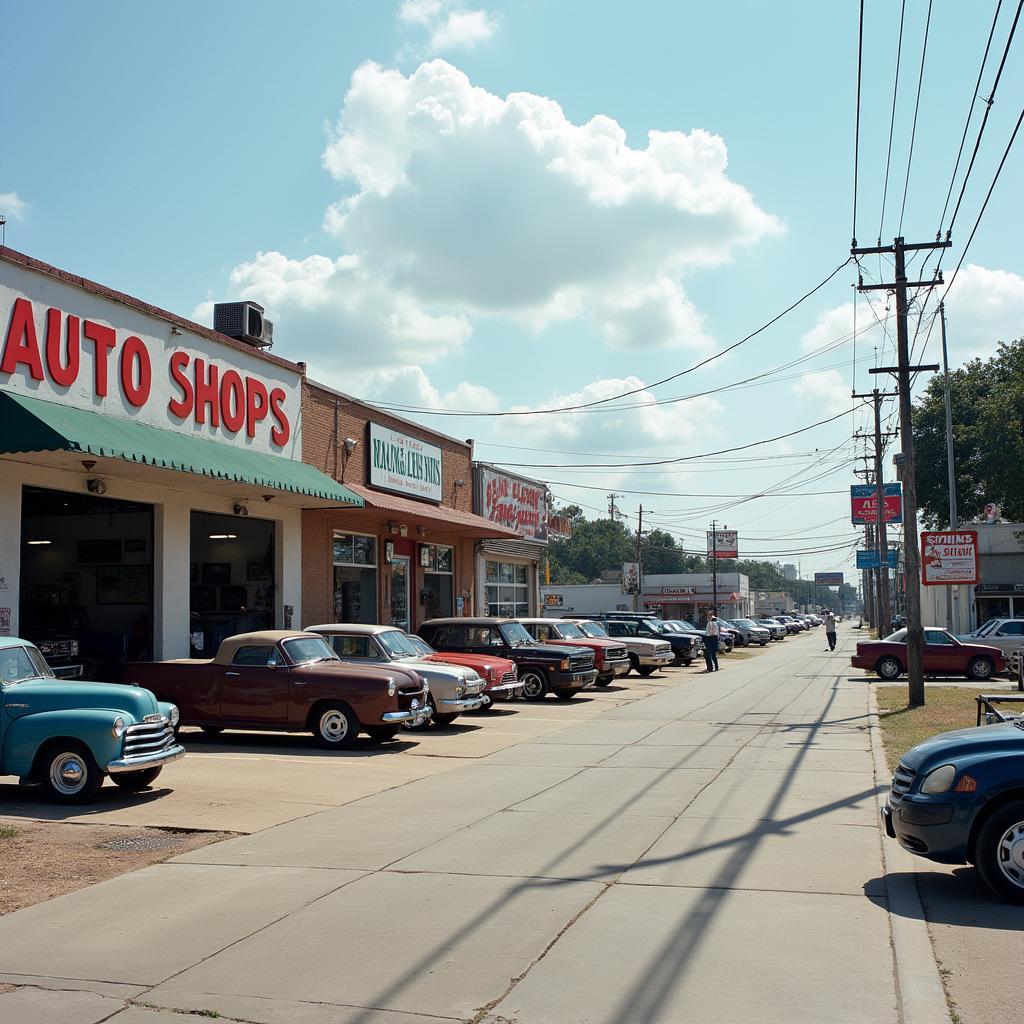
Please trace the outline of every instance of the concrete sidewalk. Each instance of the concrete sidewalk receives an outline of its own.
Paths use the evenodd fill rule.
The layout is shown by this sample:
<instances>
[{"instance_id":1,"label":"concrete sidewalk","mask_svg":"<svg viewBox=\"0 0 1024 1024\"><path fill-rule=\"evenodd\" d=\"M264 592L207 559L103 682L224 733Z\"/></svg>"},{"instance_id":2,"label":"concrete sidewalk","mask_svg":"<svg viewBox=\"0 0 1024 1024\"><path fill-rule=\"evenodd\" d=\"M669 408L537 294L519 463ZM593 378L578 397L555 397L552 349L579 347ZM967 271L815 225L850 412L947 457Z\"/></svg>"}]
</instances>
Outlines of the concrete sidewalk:
<instances>
[{"instance_id":1,"label":"concrete sidewalk","mask_svg":"<svg viewBox=\"0 0 1024 1024\"><path fill-rule=\"evenodd\" d=\"M847 648L853 635L842 631L840 650L829 655L819 633L797 637L715 674L677 673L678 684L428 778L212 847L0 919L0 980L29 986L0 997L0 1017L8 1024L48 1020L160 1024L190 1010L268 1024L407 1024L443 1020L528 1024L668 1024L677 1021L910 1024L948 1020L933 960L915 942L913 908L901 907L895 937L877 819L877 778L865 681L850 677Z\"/></svg>"}]
</instances>

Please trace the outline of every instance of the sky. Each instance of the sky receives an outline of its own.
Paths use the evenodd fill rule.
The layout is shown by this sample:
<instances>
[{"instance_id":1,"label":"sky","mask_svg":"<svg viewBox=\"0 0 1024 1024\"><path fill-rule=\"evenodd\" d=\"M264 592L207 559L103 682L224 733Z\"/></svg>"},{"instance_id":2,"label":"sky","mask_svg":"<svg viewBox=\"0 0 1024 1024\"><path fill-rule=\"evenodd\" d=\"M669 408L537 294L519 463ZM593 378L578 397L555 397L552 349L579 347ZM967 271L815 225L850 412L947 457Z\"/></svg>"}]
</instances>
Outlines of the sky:
<instances>
[{"instance_id":1,"label":"sky","mask_svg":"<svg viewBox=\"0 0 1024 1024\"><path fill-rule=\"evenodd\" d=\"M819 285L848 259L853 223L858 0L705 3L589 0L337 0L333 2L19 3L3 0L5 85L0 95L0 205L9 246L207 324L216 300L254 298L275 323L275 353L307 363L312 377L476 444L476 457L549 482L557 503L576 502L592 517L607 515L610 491L627 525L666 529L687 549L700 550L711 519L738 530L741 556L797 563L802 572L852 570L857 534L849 522L849 490L868 417L850 393L876 386L868 367L893 363L894 301L884 290L855 297L856 267L848 264L805 301L747 342L718 356ZM979 88L975 87L997 4L907 0L898 65L900 3L865 0L856 233L859 245L932 240L949 225L1017 4L1002 4ZM951 365L994 353L997 341L1024 336L1023 141L1012 150L965 257L964 249L1024 99L1024 38L1012 44L942 264L946 286L915 294L911 330L921 323L915 358L941 358L934 310L960 260L964 263L946 297ZM865 284L892 280L892 263L873 255L860 264ZM943 210L969 112L968 141L945 216ZM920 255L909 276L932 277L937 257Z\"/></svg>"}]
</instances>

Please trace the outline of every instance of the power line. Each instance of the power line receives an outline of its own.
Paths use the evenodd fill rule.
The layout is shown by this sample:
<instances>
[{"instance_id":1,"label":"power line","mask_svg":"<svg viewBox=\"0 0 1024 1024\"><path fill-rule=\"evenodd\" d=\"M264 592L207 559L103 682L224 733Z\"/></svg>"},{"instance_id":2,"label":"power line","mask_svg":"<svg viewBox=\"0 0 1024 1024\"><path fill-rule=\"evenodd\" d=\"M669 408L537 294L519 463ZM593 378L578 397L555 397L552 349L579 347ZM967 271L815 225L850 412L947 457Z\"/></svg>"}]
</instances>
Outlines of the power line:
<instances>
[{"instance_id":1,"label":"power line","mask_svg":"<svg viewBox=\"0 0 1024 1024\"><path fill-rule=\"evenodd\" d=\"M900 69L906 0L902 0L895 74L886 166L878 234L878 244L881 245L881 241L884 219L891 162L892 146L894 131Z\"/></svg>"},{"instance_id":2,"label":"power line","mask_svg":"<svg viewBox=\"0 0 1024 1024\"><path fill-rule=\"evenodd\" d=\"M653 383L590 402L555 408L520 411L507 410L486 412L463 410L438 410L429 408L376 402L377 407L394 411L424 413L440 416L497 417L556 414L592 408L649 390L689 374L713 362L751 340L773 325L821 289L846 266L852 261L851 256L832 271L821 281L774 317L738 341L685 369Z\"/></svg>"},{"instance_id":3,"label":"power line","mask_svg":"<svg viewBox=\"0 0 1024 1024\"><path fill-rule=\"evenodd\" d=\"M856 105L853 189L852 239L854 248L856 247L858 186L859 178L859 154L862 74L863 41L864 19L864 0L860 0L859 11Z\"/></svg>"},{"instance_id":4,"label":"power line","mask_svg":"<svg viewBox=\"0 0 1024 1024\"><path fill-rule=\"evenodd\" d=\"M909 185L919 109L929 34L932 9L932 0L929 0L923 43L914 113L909 149L906 177L899 222L898 235L902 235L902 228Z\"/></svg>"}]
</instances>

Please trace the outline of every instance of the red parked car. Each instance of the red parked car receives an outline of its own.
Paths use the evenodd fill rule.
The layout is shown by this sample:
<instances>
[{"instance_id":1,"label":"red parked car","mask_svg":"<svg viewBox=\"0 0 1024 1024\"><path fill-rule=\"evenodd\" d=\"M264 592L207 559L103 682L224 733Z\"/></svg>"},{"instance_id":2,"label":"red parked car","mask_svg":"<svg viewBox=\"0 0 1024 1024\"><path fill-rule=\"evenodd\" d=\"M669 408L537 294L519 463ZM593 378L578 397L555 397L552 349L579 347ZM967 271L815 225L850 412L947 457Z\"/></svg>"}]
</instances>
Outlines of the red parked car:
<instances>
[{"instance_id":1,"label":"red parked car","mask_svg":"<svg viewBox=\"0 0 1024 1024\"><path fill-rule=\"evenodd\" d=\"M924 674L938 676L959 676L983 682L1006 668L1002 650L991 646L960 641L944 629L933 627L924 627L923 659ZM907 671L906 629L904 627L882 640L859 641L851 663L853 667L873 671L883 680L894 680Z\"/></svg>"},{"instance_id":2,"label":"red parked car","mask_svg":"<svg viewBox=\"0 0 1024 1024\"><path fill-rule=\"evenodd\" d=\"M438 652L418 635L406 633L406 637L420 653L424 661L457 665L475 670L486 682L485 693L493 700L502 699L511 700L522 696L524 686L518 679L517 667L515 663L502 657L454 652Z\"/></svg>"},{"instance_id":3,"label":"red parked car","mask_svg":"<svg viewBox=\"0 0 1024 1024\"><path fill-rule=\"evenodd\" d=\"M594 652L598 686L608 686L616 676L625 676L630 670L630 662L626 648L621 640L596 638L588 635L575 623L565 619L519 618L518 620L537 642L563 646L586 647Z\"/></svg>"}]
</instances>

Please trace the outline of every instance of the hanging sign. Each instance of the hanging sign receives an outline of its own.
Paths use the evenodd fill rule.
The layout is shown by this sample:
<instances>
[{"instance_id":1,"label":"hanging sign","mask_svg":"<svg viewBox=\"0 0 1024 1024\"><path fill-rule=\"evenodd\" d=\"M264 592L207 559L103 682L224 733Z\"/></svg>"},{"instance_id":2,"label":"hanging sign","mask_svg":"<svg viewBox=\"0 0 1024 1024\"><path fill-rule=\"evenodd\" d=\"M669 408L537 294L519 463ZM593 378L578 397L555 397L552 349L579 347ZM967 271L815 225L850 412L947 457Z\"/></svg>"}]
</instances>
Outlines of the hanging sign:
<instances>
[{"instance_id":1,"label":"hanging sign","mask_svg":"<svg viewBox=\"0 0 1024 1024\"><path fill-rule=\"evenodd\" d=\"M978 531L921 532L921 549L922 583L926 585L972 585L978 583L980 578L978 567Z\"/></svg>"},{"instance_id":2,"label":"hanging sign","mask_svg":"<svg viewBox=\"0 0 1024 1024\"><path fill-rule=\"evenodd\" d=\"M718 559L734 559L738 557L738 532L734 530L716 530L707 532L707 549L708 557Z\"/></svg>"},{"instance_id":3,"label":"hanging sign","mask_svg":"<svg viewBox=\"0 0 1024 1024\"><path fill-rule=\"evenodd\" d=\"M815 586L827 586L825 587L841 586L844 582L844 574L841 572L816 572L814 575L814 582Z\"/></svg>"},{"instance_id":4,"label":"hanging sign","mask_svg":"<svg viewBox=\"0 0 1024 1024\"><path fill-rule=\"evenodd\" d=\"M480 514L489 520L514 530L524 539L546 543L548 537L547 489L544 484L504 474L481 465L478 469L481 506Z\"/></svg>"}]
</instances>

